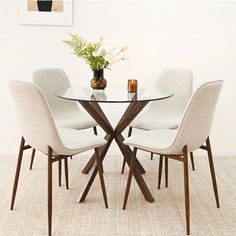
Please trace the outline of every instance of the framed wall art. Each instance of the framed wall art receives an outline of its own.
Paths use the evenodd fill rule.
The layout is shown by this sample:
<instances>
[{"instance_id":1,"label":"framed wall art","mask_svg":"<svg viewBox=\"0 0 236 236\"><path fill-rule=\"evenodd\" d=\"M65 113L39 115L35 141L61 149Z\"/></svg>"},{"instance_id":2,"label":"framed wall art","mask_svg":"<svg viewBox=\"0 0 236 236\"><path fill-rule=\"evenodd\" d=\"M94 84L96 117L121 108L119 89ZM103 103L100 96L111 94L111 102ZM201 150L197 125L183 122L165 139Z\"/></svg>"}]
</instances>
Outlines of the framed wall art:
<instances>
[{"instance_id":1,"label":"framed wall art","mask_svg":"<svg viewBox=\"0 0 236 236\"><path fill-rule=\"evenodd\" d=\"M19 3L18 7L18 11L20 22L20 24L26 24L49 25L72 25L72 0L21 0L17 3Z\"/></svg>"}]
</instances>

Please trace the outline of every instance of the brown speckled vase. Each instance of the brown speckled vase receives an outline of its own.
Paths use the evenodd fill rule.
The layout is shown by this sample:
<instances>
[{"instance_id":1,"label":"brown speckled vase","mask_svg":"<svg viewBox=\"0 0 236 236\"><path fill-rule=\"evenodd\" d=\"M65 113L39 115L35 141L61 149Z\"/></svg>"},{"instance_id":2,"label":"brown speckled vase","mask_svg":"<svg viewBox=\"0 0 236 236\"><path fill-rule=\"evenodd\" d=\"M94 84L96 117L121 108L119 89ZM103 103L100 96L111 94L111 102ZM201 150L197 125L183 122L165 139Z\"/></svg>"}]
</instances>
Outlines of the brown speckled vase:
<instances>
[{"instance_id":1,"label":"brown speckled vase","mask_svg":"<svg viewBox=\"0 0 236 236\"><path fill-rule=\"evenodd\" d=\"M106 87L107 83L105 78L104 77L103 68L102 70L96 71L94 71L94 77L91 81L90 83L92 88L95 90L104 90Z\"/></svg>"}]
</instances>

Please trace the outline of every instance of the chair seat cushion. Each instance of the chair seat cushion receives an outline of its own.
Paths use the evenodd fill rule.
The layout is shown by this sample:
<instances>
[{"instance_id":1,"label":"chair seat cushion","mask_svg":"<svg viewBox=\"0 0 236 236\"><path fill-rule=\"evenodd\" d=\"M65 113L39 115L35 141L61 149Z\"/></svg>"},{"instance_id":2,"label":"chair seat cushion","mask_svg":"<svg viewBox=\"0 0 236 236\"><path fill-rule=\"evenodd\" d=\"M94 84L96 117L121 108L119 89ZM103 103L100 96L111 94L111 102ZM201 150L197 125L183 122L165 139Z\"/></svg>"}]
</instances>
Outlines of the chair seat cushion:
<instances>
[{"instance_id":1,"label":"chair seat cushion","mask_svg":"<svg viewBox=\"0 0 236 236\"><path fill-rule=\"evenodd\" d=\"M67 112L58 114L55 115L54 118L57 126L63 128L68 128L81 130L79 129L85 129L97 126L97 124L95 120L88 114L84 112L82 112L78 110L78 111Z\"/></svg>"},{"instance_id":2,"label":"chair seat cushion","mask_svg":"<svg viewBox=\"0 0 236 236\"><path fill-rule=\"evenodd\" d=\"M130 146L136 147L136 148L155 153L164 154L173 154L174 152L172 144L174 143L175 138L178 131L177 129L173 130L165 129L155 129L157 130L146 131L141 134L132 135L132 136L127 138L124 142L126 144Z\"/></svg>"},{"instance_id":3,"label":"chair seat cushion","mask_svg":"<svg viewBox=\"0 0 236 236\"><path fill-rule=\"evenodd\" d=\"M60 155L74 155L85 151L91 149L102 146L102 145L106 144L106 140L101 136L95 135L87 130L79 130L64 128L58 128L58 133L63 146L64 146L64 150L60 150Z\"/></svg>"},{"instance_id":4,"label":"chair seat cushion","mask_svg":"<svg viewBox=\"0 0 236 236\"><path fill-rule=\"evenodd\" d=\"M130 127L140 129L146 130L161 129L174 129L178 128L179 123L181 119L181 115L175 114L166 114L153 112L149 111L136 117L130 124Z\"/></svg>"}]
</instances>

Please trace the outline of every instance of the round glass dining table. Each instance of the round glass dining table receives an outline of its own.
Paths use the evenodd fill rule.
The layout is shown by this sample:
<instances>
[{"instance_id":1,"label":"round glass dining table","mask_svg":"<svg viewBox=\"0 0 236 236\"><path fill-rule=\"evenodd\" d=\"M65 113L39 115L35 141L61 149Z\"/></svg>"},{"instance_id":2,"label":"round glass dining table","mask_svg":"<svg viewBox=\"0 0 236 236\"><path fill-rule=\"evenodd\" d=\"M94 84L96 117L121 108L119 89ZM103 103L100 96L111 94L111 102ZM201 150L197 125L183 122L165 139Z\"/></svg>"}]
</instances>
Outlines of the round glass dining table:
<instances>
[{"instance_id":1,"label":"round glass dining table","mask_svg":"<svg viewBox=\"0 0 236 236\"><path fill-rule=\"evenodd\" d=\"M68 87L68 88L57 91L54 93L60 98L79 102L83 107L106 133L105 138L108 141L105 145L99 148L99 154L102 162L103 161L110 146L112 141L115 140L129 167L131 162L132 151L129 146L123 144L124 138L121 133L127 128L130 123L142 110L149 102L167 99L175 95L170 91L160 88L149 87L140 89L135 93L129 93L123 89L118 87L110 88L106 88L104 91L94 90L87 88ZM84 185L76 202L83 202L86 197L98 171L95 160L95 152L83 170L83 174L88 174L87 180ZM116 126L117 127L112 127L111 123L100 105L100 103L127 103L128 105ZM137 160L135 166L133 175L145 199L150 202L154 202L154 199L143 178L142 175L145 171L141 164Z\"/></svg>"}]
</instances>

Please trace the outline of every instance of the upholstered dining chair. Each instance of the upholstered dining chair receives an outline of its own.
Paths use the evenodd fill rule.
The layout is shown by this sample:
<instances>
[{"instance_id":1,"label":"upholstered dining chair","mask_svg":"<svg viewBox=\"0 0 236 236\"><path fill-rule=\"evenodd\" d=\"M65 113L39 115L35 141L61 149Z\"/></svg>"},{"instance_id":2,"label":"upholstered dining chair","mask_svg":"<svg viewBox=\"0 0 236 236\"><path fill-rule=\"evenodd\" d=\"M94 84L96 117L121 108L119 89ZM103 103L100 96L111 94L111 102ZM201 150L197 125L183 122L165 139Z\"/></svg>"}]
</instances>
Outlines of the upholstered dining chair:
<instances>
[{"instance_id":1,"label":"upholstered dining chair","mask_svg":"<svg viewBox=\"0 0 236 236\"><path fill-rule=\"evenodd\" d=\"M179 128L175 130L163 129L159 129L148 131L143 134L138 135L134 135L126 139L124 143L130 146L134 147L127 184L124 201L123 209L125 209L128 197L133 171L135 167L136 153L138 149L144 150L158 154L174 160L183 162L184 179L185 205L186 223L186 230L187 234L190 234L190 211L189 188L188 161L188 153L192 152L200 147L201 148L207 150L210 169L217 207L219 208L219 202L217 186L213 161L209 137L209 133L211 128L216 105L223 83L223 81L214 81L206 83L199 88L192 97L185 111L181 122ZM206 145L202 145L205 143L206 141Z\"/></svg>"},{"instance_id":2,"label":"upholstered dining chair","mask_svg":"<svg viewBox=\"0 0 236 236\"><path fill-rule=\"evenodd\" d=\"M185 109L192 94L193 75L191 70L187 69L177 68L164 69L159 75L155 86L170 90L174 93L174 96L166 100L150 102L146 111L135 118L130 124L128 133L128 137L131 136L133 128L138 129L144 130L163 129L169 129L173 130L178 128L182 115ZM162 171L163 160L163 156L160 156L159 162L158 183L158 189L160 188ZM165 158L165 182L166 188L168 185L168 158ZM193 170L195 169L194 164L193 154L191 152L191 162ZM124 172L125 164L125 160L124 158L122 168L122 173ZM153 153L151 153L151 160L153 157Z\"/></svg>"},{"instance_id":3,"label":"upholstered dining chair","mask_svg":"<svg viewBox=\"0 0 236 236\"><path fill-rule=\"evenodd\" d=\"M59 98L55 95L55 91L67 88L71 86L70 82L66 74L62 69L56 68L44 68L40 69L34 71L33 76L33 83L38 86L46 98L57 126L63 128L71 128L79 130L93 128L94 134L98 135L97 134L97 127L96 129L97 123L91 117L88 113L82 112L79 108L76 102L72 101L64 100ZM33 148L32 152L30 166L31 170L33 165L35 155L35 151ZM59 186L61 186L61 161L58 162L59 174Z\"/></svg>"},{"instance_id":4,"label":"upholstered dining chair","mask_svg":"<svg viewBox=\"0 0 236 236\"><path fill-rule=\"evenodd\" d=\"M105 144L106 142L103 138L92 134L88 135L84 131L58 127L54 121L52 114L44 95L42 93L36 86L30 83L15 81L11 81L10 86L14 101L21 130L22 135L14 183L13 187L11 205L10 209L13 210L20 172L22 158L24 150L32 147L36 150L41 152L47 155L48 163L48 229L49 235L51 235L52 221L52 163L59 161L64 160L66 167L67 167L67 158L91 149L95 149L97 165L104 199L106 208L108 208L107 198L106 193L102 170L102 165L97 148ZM68 169L66 168L66 179L68 183ZM28 145L24 145L26 141Z\"/></svg>"}]
</instances>

